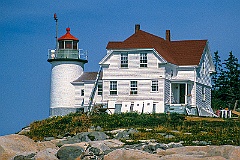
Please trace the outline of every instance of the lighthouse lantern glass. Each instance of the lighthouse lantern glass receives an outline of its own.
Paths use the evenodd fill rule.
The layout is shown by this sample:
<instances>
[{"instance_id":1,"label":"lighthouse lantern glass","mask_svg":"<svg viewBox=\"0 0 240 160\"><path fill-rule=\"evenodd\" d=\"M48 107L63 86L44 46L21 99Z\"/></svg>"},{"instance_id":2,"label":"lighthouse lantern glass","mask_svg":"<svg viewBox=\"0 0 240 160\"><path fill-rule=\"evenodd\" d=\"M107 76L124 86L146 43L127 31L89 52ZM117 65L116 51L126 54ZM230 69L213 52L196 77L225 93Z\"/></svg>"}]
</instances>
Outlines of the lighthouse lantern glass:
<instances>
[{"instance_id":1,"label":"lighthouse lantern glass","mask_svg":"<svg viewBox=\"0 0 240 160\"><path fill-rule=\"evenodd\" d=\"M73 49L72 45L72 41L65 41L65 49Z\"/></svg>"},{"instance_id":2,"label":"lighthouse lantern glass","mask_svg":"<svg viewBox=\"0 0 240 160\"><path fill-rule=\"evenodd\" d=\"M59 49L64 49L64 41L59 41Z\"/></svg>"},{"instance_id":3,"label":"lighthouse lantern glass","mask_svg":"<svg viewBox=\"0 0 240 160\"><path fill-rule=\"evenodd\" d=\"M77 49L77 41L73 41L73 49Z\"/></svg>"}]
</instances>

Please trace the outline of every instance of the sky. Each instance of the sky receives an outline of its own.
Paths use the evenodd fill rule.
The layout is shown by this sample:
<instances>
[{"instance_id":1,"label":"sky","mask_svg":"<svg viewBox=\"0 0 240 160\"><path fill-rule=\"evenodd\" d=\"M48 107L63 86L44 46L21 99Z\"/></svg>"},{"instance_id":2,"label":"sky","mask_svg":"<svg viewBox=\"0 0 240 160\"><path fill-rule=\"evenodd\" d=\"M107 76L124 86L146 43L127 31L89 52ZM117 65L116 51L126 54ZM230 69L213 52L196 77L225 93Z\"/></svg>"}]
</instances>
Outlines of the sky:
<instances>
[{"instance_id":1,"label":"sky","mask_svg":"<svg viewBox=\"0 0 240 160\"><path fill-rule=\"evenodd\" d=\"M79 48L83 49L88 51L88 64L85 65L85 71L98 71L99 63L106 53L106 46L109 41L123 41L134 33L134 28L135 24L140 24L142 30L164 38L166 30L171 30L171 40L188 40L207 39L209 42L211 53L218 51L222 60L227 59L230 51L239 59L240 45L240 0L124 0L70 0L66 1L52 0L43 0L39 1L35 0L4 0L0 2L0 53L1 57L0 68L0 136L17 132L34 121L41 120L49 117L51 64L47 62L48 49L55 49L55 22L52 15L56 13L58 17L58 37L65 35L67 26L71 28L71 34L79 39Z\"/></svg>"}]
</instances>

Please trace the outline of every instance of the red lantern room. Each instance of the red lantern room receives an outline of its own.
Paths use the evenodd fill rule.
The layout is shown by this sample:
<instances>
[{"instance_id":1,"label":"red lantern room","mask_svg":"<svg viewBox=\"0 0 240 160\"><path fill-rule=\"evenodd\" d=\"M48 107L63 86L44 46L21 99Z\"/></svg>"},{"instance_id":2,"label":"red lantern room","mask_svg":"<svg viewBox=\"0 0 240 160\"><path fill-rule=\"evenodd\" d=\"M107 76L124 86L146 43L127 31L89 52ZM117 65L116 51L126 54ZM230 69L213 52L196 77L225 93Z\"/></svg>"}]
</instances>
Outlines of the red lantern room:
<instances>
[{"instance_id":1,"label":"red lantern room","mask_svg":"<svg viewBox=\"0 0 240 160\"><path fill-rule=\"evenodd\" d=\"M66 28L66 34L59 38L58 39L58 49L78 49L78 44L79 40L70 33L70 28L68 28L70 27Z\"/></svg>"},{"instance_id":2,"label":"red lantern room","mask_svg":"<svg viewBox=\"0 0 240 160\"><path fill-rule=\"evenodd\" d=\"M70 61L80 61L86 63L87 63L87 57L86 53L80 53L80 51L78 48L78 42L79 42L78 38L74 37L70 32L70 27L66 28L66 34L57 39L58 45L57 44L57 49L53 50L49 50L48 59L49 62L56 61L56 60L59 61L67 60Z\"/></svg>"}]
</instances>

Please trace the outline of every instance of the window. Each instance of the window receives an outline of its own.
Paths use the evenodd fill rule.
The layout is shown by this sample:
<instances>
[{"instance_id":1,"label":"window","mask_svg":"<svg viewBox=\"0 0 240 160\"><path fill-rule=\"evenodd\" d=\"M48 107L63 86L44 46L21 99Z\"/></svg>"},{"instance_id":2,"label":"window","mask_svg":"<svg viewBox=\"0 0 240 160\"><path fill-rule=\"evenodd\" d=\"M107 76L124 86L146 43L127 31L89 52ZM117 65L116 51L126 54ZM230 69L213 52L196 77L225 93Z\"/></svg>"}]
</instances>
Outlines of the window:
<instances>
[{"instance_id":1,"label":"window","mask_svg":"<svg viewBox=\"0 0 240 160\"><path fill-rule=\"evenodd\" d=\"M131 81L130 84L130 94L132 95L136 95L137 93L137 81Z\"/></svg>"},{"instance_id":2,"label":"window","mask_svg":"<svg viewBox=\"0 0 240 160\"><path fill-rule=\"evenodd\" d=\"M64 49L64 41L60 41L58 42L59 44L59 49Z\"/></svg>"},{"instance_id":3,"label":"window","mask_svg":"<svg viewBox=\"0 0 240 160\"><path fill-rule=\"evenodd\" d=\"M81 89L81 96L84 96L84 89Z\"/></svg>"},{"instance_id":4,"label":"window","mask_svg":"<svg viewBox=\"0 0 240 160\"><path fill-rule=\"evenodd\" d=\"M103 87L102 89L102 84L98 84L98 95L102 95Z\"/></svg>"},{"instance_id":5,"label":"window","mask_svg":"<svg viewBox=\"0 0 240 160\"><path fill-rule=\"evenodd\" d=\"M202 100L205 101L206 96L205 92L205 88L206 87L202 86Z\"/></svg>"},{"instance_id":6,"label":"window","mask_svg":"<svg viewBox=\"0 0 240 160\"><path fill-rule=\"evenodd\" d=\"M147 67L147 53L140 53L140 67Z\"/></svg>"},{"instance_id":7,"label":"window","mask_svg":"<svg viewBox=\"0 0 240 160\"><path fill-rule=\"evenodd\" d=\"M127 68L128 66L128 54L126 53L122 53L121 56L121 67L123 68Z\"/></svg>"},{"instance_id":8,"label":"window","mask_svg":"<svg viewBox=\"0 0 240 160\"><path fill-rule=\"evenodd\" d=\"M110 95L117 95L117 81L110 81Z\"/></svg>"},{"instance_id":9,"label":"window","mask_svg":"<svg viewBox=\"0 0 240 160\"><path fill-rule=\"evenodd\" d=\"M77 41L73 41L73 49L77 49L77 44L78 42Z\"/></svg>"},{"instance_id":10,"label":"window","mask_svg":"<svg viewBox=\"0 0 240 160\"><path fill-rule=\"evenodd\" d=\"M72 41L65 41L65 49L72 49Z\"/></svg>"},{"instance_id":11,"label":"window","mask_svg":"<svg viewBox=\"0 0 240 160\"><path fill-rule=\"evenodd\" d=\"M202 68L202 73L205 74L206 74L206 63L207 62L203 61Z\"/></svg>"},{"instance_id":12,"label":"window","mask_svg":"<svg viewBox=\"0 0 240 160\"><path fill-rule=\"evenodd\" d=\"M157 92L158 90L158 80L152 80L152 86L151 87L153 92Z\"/></svg>"}]
</instances>

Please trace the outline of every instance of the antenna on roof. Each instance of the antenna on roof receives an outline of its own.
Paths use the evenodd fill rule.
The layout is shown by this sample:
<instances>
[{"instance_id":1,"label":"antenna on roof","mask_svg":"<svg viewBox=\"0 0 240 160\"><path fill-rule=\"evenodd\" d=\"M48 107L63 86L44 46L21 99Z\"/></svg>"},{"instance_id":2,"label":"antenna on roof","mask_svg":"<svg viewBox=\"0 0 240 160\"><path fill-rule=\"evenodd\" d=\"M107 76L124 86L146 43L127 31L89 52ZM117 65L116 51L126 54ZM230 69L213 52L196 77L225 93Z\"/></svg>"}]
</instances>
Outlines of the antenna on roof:
<instances>
[{"instance_id":1,"label":"antenna on roof","mask_svg":"<svg viewBox=\"0 0 240 160\"><path fill-rule=\"evenodd\" d=\"M54 13L54 19L56 23L56 37L55 35L56 41L56 51L58 47L58 20L57 15L58 14Z\"/></svg>"}]
</instances>

